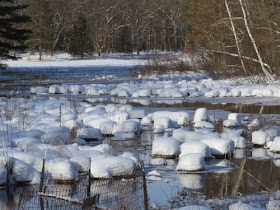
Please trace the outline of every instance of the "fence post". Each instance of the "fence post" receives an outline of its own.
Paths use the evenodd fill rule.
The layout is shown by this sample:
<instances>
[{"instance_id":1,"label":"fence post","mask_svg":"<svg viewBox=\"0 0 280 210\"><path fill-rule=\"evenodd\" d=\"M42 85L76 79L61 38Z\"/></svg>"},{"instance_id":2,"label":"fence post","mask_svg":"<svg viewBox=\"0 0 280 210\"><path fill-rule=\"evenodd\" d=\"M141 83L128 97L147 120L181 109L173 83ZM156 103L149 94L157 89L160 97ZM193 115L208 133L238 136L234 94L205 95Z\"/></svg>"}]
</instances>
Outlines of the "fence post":
<instances>
[{"instance_id":1,"label":"fence post","mask_svg":"<svg viewBox=\"0 0 280 210\"><path fill-rule=\"evenodd\" d=\"M144 199L144 206L145 210L148 210L149 208L148 196L147 189L145 174L144 162L143 160L141 164L142 168L143 183Z\"/></svg>"},{"instance_id":2,"label":"fence post","mask_svg":"<svg viewBox=\"0 0 280 210\"><path fill-rule=\"evenodd\" d=\"M39 192L43 192L44 179L45 169L45 164L47 149L45 149L45 152L43 162L41 174L41 178L40 183ZM44 210L44 202L42 198L41 199L41 195L39 199L40 201L41 210Z\"/></svg>"},{"instance_id":3,"label":"fence post","mask_svg":"<svg viewBox=\"0 0 280 210\"><path fill-rule=\"evenodd\" d=\"M91 182L91 158L89 158L89 166L88 179L88 183L87 196L89 197L91 193L90 194Z\"/></svg>"}]
</instances>

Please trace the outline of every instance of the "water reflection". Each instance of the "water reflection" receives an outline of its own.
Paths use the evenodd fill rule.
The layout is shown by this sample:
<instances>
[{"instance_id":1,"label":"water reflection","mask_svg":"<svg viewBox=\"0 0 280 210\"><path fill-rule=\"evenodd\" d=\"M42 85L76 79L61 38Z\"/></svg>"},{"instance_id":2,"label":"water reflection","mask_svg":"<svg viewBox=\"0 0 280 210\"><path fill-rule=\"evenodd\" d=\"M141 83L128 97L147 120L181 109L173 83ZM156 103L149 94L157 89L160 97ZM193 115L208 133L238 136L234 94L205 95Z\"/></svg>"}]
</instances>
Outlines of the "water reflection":
<instances>
[{"instance_id":1,"label":"water reflection","mask_svg":"<svg viewBox=\"0 0 280 210\"><path fill-rule=\"evenodd\" d=\"M202 188L205 187L205 183L207 174L206 173L200 174L186 174L178 173L177 176L179 181L183 187L189 190L197 190Z\"/></svg>"}]
</instances>

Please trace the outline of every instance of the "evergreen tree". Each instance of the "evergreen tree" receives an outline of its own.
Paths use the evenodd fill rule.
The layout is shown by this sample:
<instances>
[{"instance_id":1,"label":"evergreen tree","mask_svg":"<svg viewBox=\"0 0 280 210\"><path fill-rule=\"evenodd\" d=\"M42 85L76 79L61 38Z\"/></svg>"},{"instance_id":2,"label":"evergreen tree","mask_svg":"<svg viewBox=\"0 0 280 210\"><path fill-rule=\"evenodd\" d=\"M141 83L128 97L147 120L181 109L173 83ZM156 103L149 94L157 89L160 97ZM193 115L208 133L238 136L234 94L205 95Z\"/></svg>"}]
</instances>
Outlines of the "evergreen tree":
<instances>
[{"instance_id":1,"label":"evergreen tree","mask_svg":"<svg viewBox=\"0 0 280 210\"><path fill-rule=\"evenodd\" d=\"M30 21L29 17L25 15L20 15L19 12L28 7L25 5L15 5L13 1L14 0L1 0L0 3L0 59L15 59L17 58L15 54L13 55L10 54L11 51L23 50L27 48L24 44L24 43L28 38L27 34L31 32L30 31L22 28L21 29L20 24ZM0 68L5 66L0 64Z\"/></svg>"},{"instance_id":2,"label":"evergreen tree","mask_svg":"<svg viewBox=\"0 0 280 210\"><path fill-rule=\"evenodd\" d=\"M39 60L41 60L43 51L51 51L53 42L54 42L54 37L55 31L53 21L53 11L51 8L50 1L46 0L31 0L30 5L28 9L28 12L32 20L29 25L32 31L32 35L29 42L29 48L31 49L35 49L39 51Z\"/></svg>"},{"instance_id":3,"label":"evergreen tree","mask_svg":"<svg viewBox=\"0 0 280 210\"><path fill-rule=\"evenodd\" d=\"M80 13L78 17L76 22L74 23L72 31L70 37L69 49L69 53L73 55L74 56L80 56L81 60L83 58L84 54L85 53L91 51L91 46L89 36L88 26L87 21L83 14Z\"/></svg>"}]
</instances>

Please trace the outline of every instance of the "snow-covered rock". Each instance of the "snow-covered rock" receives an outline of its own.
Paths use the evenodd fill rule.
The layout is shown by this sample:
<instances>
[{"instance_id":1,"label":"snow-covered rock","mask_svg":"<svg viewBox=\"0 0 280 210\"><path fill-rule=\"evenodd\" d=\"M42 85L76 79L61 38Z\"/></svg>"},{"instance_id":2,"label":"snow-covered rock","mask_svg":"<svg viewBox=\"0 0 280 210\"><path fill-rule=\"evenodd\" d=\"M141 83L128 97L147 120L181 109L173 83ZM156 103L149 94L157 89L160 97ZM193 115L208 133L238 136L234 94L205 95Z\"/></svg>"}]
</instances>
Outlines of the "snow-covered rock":
<instances>
[{"instance_id":1,"label":"snow-covered rock","mask_svg":"<svg viewBox=\"0 0 280 210\"><path fill-rule=\"evenodd\" d=\"M167 161L163 158L153 158L155 159L151 159L150 164L154 166L163 166L167 165Z\"/></svg>"},{"instance_id":2,"label":"snow-covered rock","mask_svg":"<svg viewBox=\"0 0 280 210\"><path fill-rule=\"evenodd\" d=\"M135 161L134 161L129 158L111 156L105 158L99 159L91 162L91 174L93 178L109 178L116 177L129 176L134 175L135 171Z\"/></svg>"},{"instance_id":3,"label":"snow-covered rock","mask_svg":"<svg viewBox=\"0 0 280 210\"><path fill-rule=\"evenodd\" d=\"M154 119L154 129L159 128L167 129L172 127L172 121L167 117L158 117Z\"/></svg>"},{"instance_id":4,"label":"snow-covered rock","mask_svg":"<svg viewBox=\"0 0 280 210\"><path fill-rule=\"evenodd\" d=\"M270 147L269 151L272 152L279 153L280 151L280 137L275 137Z\"/></svg>"},{"instance_id":5,"label":"snow-covered rock","mask_svg":"<svg viewBox=\"0 0 280 210\"><path fill-rule=\"evenodd\" d=\"M209 121L209 117L207 111L207 109L205 108L200 108L196 110L193 121L195 123L199 121Z\"/></svg>"},{"instance_id":6,"label":"snow-covered rock","mask_svg":"<svg viewBox=\"0 0 280 210\"><path fill-rule=\"evenodd\" d=\"M211 122L201 121L197 121L196 123L195 121L194 128L203 128L214 129L215 127Z\"/></svg>"},{"instance_id":7,"label":"snow-covered rock","mask_svg":"<svg viewBox=\"0 0 280 210\"><path fill-rule=\"evenodd\" d=\"M162 137L155 139L152 144L152 155L155 157L165 157L170 158L178 156L180 153L180 145L177 139L166 137Z\"/></svg>"},{"instance_id":8,"label":"snow-covered rock","mask_svg":"<svg viewBox=\"0 0 280 210\"><path fill-rule=\"evenodd\" d=\"M103 138L102 134L100 129L94 128L80 128L77 130L77 134L78 138L80 138L86 140L102 140Z\"/></svg>"},{"instance_id":9,"label":"snow-covered rock","mask_svg":"<svg viewBox=\"0 0 280 210\"><path fill-rule=\"evenodd\" d=\"M201 154L195 153L191 153L193 154L187 154L180 157L178 164L176 168L177 171L197 171L204 170L205 168L205 156Z\"/></svg>"},{"instance_id":10,"label":"snow-covered rock","mask_svg":"<svg viewBox=\"0 0 280 210\"><path fill-rule=\"evenodd\" d=\"M220 134L212 132L207 132L207 133L196 131L198 132L193 131L189 131L186 129L181 128L173 131L173 138L177 139L180 143L183 143L189 141L199 141L204 139L213 138L219 138L220 136Z\"/></svg>"},{"instance_id":11,"label":"snow-covered rock","mask_svg":"<svg viewBox=\"0 0 280 210\"><path fill-rule=\"evenodd\" d=\"M267 132L259 130L260 131L256 131L252 132L252 143L255 145L261 146L265 146L271 139L270 135Z\"/></svg>"},{"instance_id":12,"label":"snow-covered rock","mask_svg":"<svg viewBox=\"0 0 280 210\"><path fill-rule=\"evenodd\" d=\"M53 166L52 164L51 170L52 178L57 181L73 181L77 179L77 173L73 165L69 160L64 160L66 161L54 161Z\"/></svg>"},{"instance_id":13,"label":"snow-covered rock","mask_svg":"<svg viewBox=\"0 0 280 210\"><path fill-rule=\"evenodd\" d=\"M223 126L226 127L230 128L235 127L241 126L240 125L240 123L238 121L229 119L228 120L224 120L223 122Z\"/></svg>"},{"instance_id":14,"label":"snow-covered rock","mask_svg":"<svg viewBox=\"0 0 280 210\"><path fill-rule=\"evenodd\" d=\"M211 151L211 154L215 156L219 156L232 155L234 152L234 141L229 139L218 138L214 138L212 139L207 139L200 141L205 144L206 144L210 147Z\"/></svg>"},{"instance_id":15,"label":"snow-covered rock","mask_svg":"<svg viewBox=\"0 0 280 210\"><path fill-rule=\"evenodd\" d=\"M191 142L186 142L182 144L181 144L180 148L181 150L180 157L185 156L183 155L194 153L198 153L204 155L205 158L211 157L211 152L209 146L203 143L199 142L193 142L189 141Z\"/></svg>"}]
</instances>

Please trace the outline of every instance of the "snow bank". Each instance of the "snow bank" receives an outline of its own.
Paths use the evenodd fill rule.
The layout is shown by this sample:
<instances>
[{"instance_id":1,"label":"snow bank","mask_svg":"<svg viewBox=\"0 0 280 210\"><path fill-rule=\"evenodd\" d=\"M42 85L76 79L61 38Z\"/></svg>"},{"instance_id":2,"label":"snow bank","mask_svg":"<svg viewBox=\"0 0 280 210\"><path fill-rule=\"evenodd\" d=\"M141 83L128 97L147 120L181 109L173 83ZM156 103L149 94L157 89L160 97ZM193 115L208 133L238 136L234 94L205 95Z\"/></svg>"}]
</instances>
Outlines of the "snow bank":
<instances>
[{"instance_id":1,"label":"snow bank","mask_svg":"<svg viewBox=\"0 0 280 210\"><path fill-rule=\"evenodd\" d=\"M178 156L180 153L180 145L177 139L166 137L162 137L155 139L152 144L152 155L155 157L165 157L170 158Z\"/></svg>"},{"instance_id":2,"label":"snow bank","mask_svg":"<svg viewBox=\"0 0 280 210\"><path fill-rule=\"evenodd\" d=\"M189 171L189 172L193 171L197 171L204 170L205 168L205 156L201 154L195 153L191 153L193 154L187 154L180 157L178 164L176 168L177 171Z\"/></svg>"}]
</instances>

